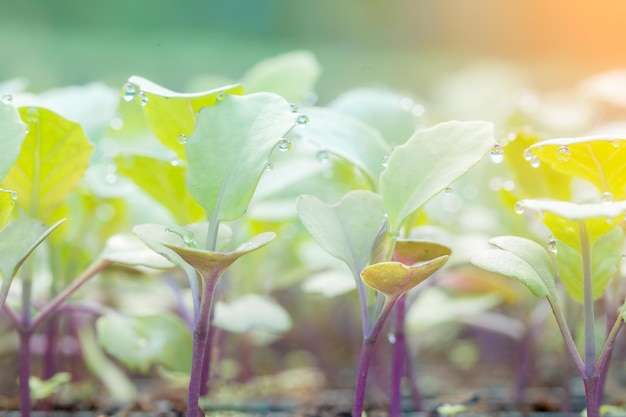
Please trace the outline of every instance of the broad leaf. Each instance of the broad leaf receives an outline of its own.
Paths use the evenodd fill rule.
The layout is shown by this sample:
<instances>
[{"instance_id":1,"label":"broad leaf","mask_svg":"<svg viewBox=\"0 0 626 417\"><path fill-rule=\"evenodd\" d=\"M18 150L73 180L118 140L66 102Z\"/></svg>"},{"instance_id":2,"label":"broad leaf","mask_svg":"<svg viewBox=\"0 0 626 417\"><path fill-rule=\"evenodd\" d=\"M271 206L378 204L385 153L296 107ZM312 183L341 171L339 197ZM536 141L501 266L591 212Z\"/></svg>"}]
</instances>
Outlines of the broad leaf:
<instances>
[{"instance_id":1,"label":"broad leaf","mask_svg":"<svg viewBox=\"0 0 626 417\"><path fill-rule=\"evenodd\" d=\"M408 265L412 265L421 262L425 262L438 257L446 255L451 255L451 249L446 246L433 242L418 240L398 240L394 248L393 260Z\"/></svg>"},{"instance_id":2,"label":"broad leaf","mask_svg":"<svg viewBox=\"0 0 626 417\"><path fill-rule=\"evenodd\" d=\"M142 373L146 373L152 365L161 365L171 370L179 372L189 372L191 360L192 337L187 327L178 317L167 314L131 317L114 314L101 317L96 323L96 329L100 345L110 354L130 369Z\"/></svg>"},{"instance_id":3,"label":"broad leaf","mask_svg":"<svg viewBox=\"0 0 626 417\"><path fill-rule=\"evenodd\" d=\"M38 245L44 241L64 220L60 220L51 226L47 227L39 221L22 216L21 218L9 224L5 229L0 232L0 273L2 276L2 283L0 291L0 311L5 302L12 281L22 264Z\"/></svg>"},{"instance_id":4,"label":"broad leaf","mask_svg":"<svg viewBox=\"0 0 626 417\"><path fill-rule=\"evenodd\" d=\"M118 156L115 160L118 173L129 178L154 199L168 209L178 223L183 224L198 222L204 218L204 211L191 196L186 187L186 164L181 160L167 161L146 156L135 155L131 156Z\"/></svg>"},{"instance_id":5,"label":"broad leaf","mask_svg":"<svg viewBox=\"0 0 626 417\"><path fill-rule=\"evenodd\" d=\"M472 257L471 263L483 269L516 279L526 286L537 297L545 296L552 300L556 300L556 289L554 281L554 273L552 262L546 249L540 245L528 239L511 236L502 236L491 239L490 243L499 248L486 250Z\"/></svg>"},{"instance_id":6,"label":"broad leaf","mask_svg":"<svg viewBox=\"0 0 626 417\"><path fill-rule=\"evenodd\" d=\"M329 253L345 262L357 278L363 268L368 264L375 240L384 221L384 211L380 197L375 193L363 190L350 191L337 204L329 205L311 196L303 195L298 198L297 208L301 221L318 243Z\"/></svg>"},{"instance_id":7,"label":"broad leaf","mask_svg":"<svg viewBox=\"0 0 626 417\"><path fill-rule=\"evenodd\" d=\"M27 126L21 121L18 111L11 105L0 102L0 149L3 149L0 153L0 181L2 181L9 171L17 159L20 152L21 145L26 135Z\"/></svg>"},{"instance_id":8,"label":"broad leaf","mask_svg":"<svg viewBox=\"0 0 626 417\"><path fill-rule=\"evenodd\" d=\"M185 150L181 138L188 137L193 133L196 124L197 114L201 108L213 105L228 94L243 94L243 87L239 85L231 85L208 91L193 93L177 93L160 86L144 78L137 76L131 76L124 88L123 95L126 100L137 100L144 104L142 108L148 124L159 141L164 145L175 152L179 158L185 159Z\"/></svg>"},{"instance_id":9,"label":"broad leaf","mask_svg":"<svg viewBox=\"0 0 626 417\"><path fill-rule=\"evenodd\" d=\"M187 141L186 149L188 161L188 188L192 196L206 211L211 222L236 219L245 213L271 153L278 142L295 124L297 114L291 112L289 105L282 97L269 93L259 93L245 96L227 96L218 105L200 110L195 132Z\"/></svg>"},{"instance_id":10,"label":"broad leaf","mask_svg":"<svg viewBox=\"0 0 626 417\"><path fill-rule=\"evenodd\" d=\"M381 134L373 128L355 117L327 108L312 107L305 110L311 121L306 129L302 133L303 137L317 144L327 152L335 154L347 160L363 171L367 176L373 188L376 188L377 180L384 167L383 164L384 158L388 156L392 148L387 144Z\"/></svg>"},{"instance_id":11,"label":"broad leaf","mask_svg":"<svg viewBox=\"0 0 626 417\"><path fill-rule=\"evenodd\" d=\"M14 201L16 194L10 190L6 190L0 189L0 232L6 226L10 218L12 212L15 205L15 201Z\"/></svg>"},{"instance_id":12,"label":"broad leaf","mask_svg":"<svg viewBox=\"0 0 626 417\"><path fill-rule=\"evenodd\" d=\"M396 146L404 143L415 131L420 121L420 117L424 107L415 103L412 98L394 91L374 88L358 88L342 94L331 103L329 107L357 118L374 128L381 134L389 145Z\"/></svg>"},{"instance_id":13,"label":"broad leaf","mask_svg":"<svg viewBox=\"0 0 626 417\"><path fill-rule=\"evenodd\" d=\"M619 137L592 136L576 138L554 139L540 142L529 148L529 152L536 156L539 160L548 164L555 170L572 177L581 178L591 183L602 193L610 193L602 198L621 200L626 199L626 166L623 162L626 158L626 139Z\"/></svg>"},{"instance_id":14,"label":"broad leaf","mask_svg":"<svg viewBox=\"0 0 626 417\"><path fill-rule=\"evenodd\" d=\"M215 313L214 324L219 327L228 331L236 333L243 333L255 330L262 330L274 333L284 333L290 330L292 326L292 321L287 311L275 301L269 298L253 294L248 294L227 303L223 302L217 302L215 306Z\"/></svg>"},{"instance_id":15,"label":"broad leaf","mask_svg":"<svg viewBox=\"0 0 626 417\"><path fill-rule=\"evenodd\" d=\"M159 269L167 269L176 266L164 257L151 249L138 238L133 236L119 234L111 236L107 241L105 248L100 257L119 264L130 266L144 266Z\"/></svg>"},{"instance_id":16,"label":"broad leaf","mask_svg":"<svg viewBox=\"0 0 626 417\"><path fill-rule=\"evenodd\" d=\"M392 232L400 229L403 221L412 213L480 161L484 155L494 146L493 125L486 122L460 122L454 121L439 124L431 128L419 130L403 145L397 146L388 158L388 165L380 177L380 190L384 205L388 213Z\"/></svg>"},{"instance_id":17,"label":"broad leaf","mask_svg":"<svg viewBox=\"0 0 626 417\"><path fill-rule=\"evenodd\" d=\"M314 55L307 51L296 51L287 53L259 62L246 73L241 81L249 93L261 92L265 91L279 94L289 101L299 103L305 101L312 92L321 72L320 66Z\"/></svg>"},{"instance_id":18,"label":"broad leaf","mask_svg":"<svg viewBox=\"0 0 626 417\"><path fill-rule=\"evenodd\" d=\"M449 258L448 254L414 266L408 266L398 262L384 262L371 265L366 267L361 273L361 277L364 283L375 290L391 298L399 297L432 275L444 265Z\"/></svg>"},{"instance_id":19,"label":"broad leaf","mask_svg":"<svg viewBox=\"0 0 626 417\"><path fill-rule=\"evenodd\" d=\"M46 221L56 207L65 201L81 179L88 166L89 158L94 148L85 135L80 125L69 121L49 110L42 108L20 108L21 117L29 125L29 131L24 141L18 158L4 180L3 187L16 191L18 195L17 204L32 217Z\"/></svg>"},{"instance_id":20,"label":"broad leaf","mask_svg":"<svg viewBox=\"0 0 626 417\"><path fill-rule=\"evenodd\" d=\"M618 270L618 266L622 258L622 248L624 235L621 228L616 227L596 240L591 249L592 277L592 292L594 301L604 293L608 283ZM557 240L557 248L556 261L559 277L563 283L569 295L578 302L583 302L584 297L583 286L583 271L582 258L580 252L561 241Z\"/></svg>"}]
</instances>

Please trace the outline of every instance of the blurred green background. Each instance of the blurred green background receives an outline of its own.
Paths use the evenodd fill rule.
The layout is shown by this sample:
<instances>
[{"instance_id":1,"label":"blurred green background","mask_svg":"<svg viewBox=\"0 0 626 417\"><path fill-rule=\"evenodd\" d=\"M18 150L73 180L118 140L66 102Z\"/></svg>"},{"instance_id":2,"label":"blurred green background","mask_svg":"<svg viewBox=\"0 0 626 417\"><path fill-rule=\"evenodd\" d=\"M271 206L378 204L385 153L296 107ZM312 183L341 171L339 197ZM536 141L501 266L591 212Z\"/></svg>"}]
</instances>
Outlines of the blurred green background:
<instances>
[{"instance_id":1,"label":"blurred green background","mask_svg":"<svg viewBox=\"0 0 626 417\"><path fill-rule=\"evenodd\" d=\"M564 86L592 73L626 64L622 44L626 36L626 2L616 0L552 2L537 0L512 1L492 0L382 0L300 1L188 0L85 1L67 0L0 0L0 80L25 77L31 91L71 84L82 84L99 79L111 85L120 85L132 74L142 75L174 90L186 90L195 77L209 74L237 80L258 60L296 49L309 49L318 57L324 71L318 87L319 98L324 101L355 85L382 85L401 88L420 93L441 77L479 59L503 59L528 71L538 86Z\"/></svg>"}]
</instances>

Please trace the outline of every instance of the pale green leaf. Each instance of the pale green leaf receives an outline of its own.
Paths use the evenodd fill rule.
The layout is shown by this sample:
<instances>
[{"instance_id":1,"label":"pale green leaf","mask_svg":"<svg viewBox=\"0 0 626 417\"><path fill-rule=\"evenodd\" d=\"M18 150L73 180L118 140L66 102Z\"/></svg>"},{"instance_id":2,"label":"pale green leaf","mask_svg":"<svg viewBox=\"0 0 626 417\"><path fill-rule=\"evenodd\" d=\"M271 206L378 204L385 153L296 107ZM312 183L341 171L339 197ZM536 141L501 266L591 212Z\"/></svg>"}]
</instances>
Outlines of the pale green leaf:
<instances>
[{"instance_id":1,"label":"pale green leaf","mask_svg":"<svg viewBox=\"0 0 626 417\"><path fill-rule=\"evenodd\" d=\"M444 255L414 266L410 266L397 262L383 262L367 266L361 273L361 278L365 284L377 291L391 298L398 297L408 291L422 282L439 270L449 259L449 255Z\"/></svg>"},{"instance_id":2,"label":"pale green leaf","mask_svg":"<svg viewBox=\"0 0 626 417\"><path fill-rule=\"evenodd\" d=\"M350 273L346 271L330 269L309 276L306 281L303 282L301 287L304 292L307 293L319 294L328 298L332 298L355 290L356 286L355 281Z\"/></svg>"},{"instance_id":3,"label":"pale green leaf","mask_svg":"<svg viewBox=\"0 0 626 417\"><path fill-rule=\"evenodd\" d=\"M204 211L191 196L186 186L186 163L181 160L167 161L146 156L134 155L132 156L118 156L115 160L117 168L117 173L129 178L154 199L168 209L178 223L183 224L198 222L204 218Z\"/></svg>"},{"instance_id":4,"label":"pale green leaf","mask_svg":"<svg viewBox=\"0 0 626 417\"><path fill-rule=\"evenodd\" d=\"M5 302L10 286L19 269L28 256L33 252L35 248L45 240L64 220L60 220L48 228L42 223L36 220L22 216L17 220L9 224L5 229L0 232L0 273L2 276L2 283L0 293L0 311Z\"/></svg>"},{"instance_id":5,"label":"pale green leaf","mask_svg":"<svg viewBox=\"0 0 626 417\"><path fill-rule=\"evenodd\" d=\"M139 76L131 76L128 81L133 87L134 95L127 95L141 102L145 102L142 108L148 124L153 133L161 143L176 153L179 158L185 159L185 149L179 137L190 136L194 131L199 110L204 107L213 105L226 95L231 94L243 94L243 87L239 85L231 85L218 88L213 90L194 93L176 93Z\"/></svg>"},{"instance_id":6,"label":"pale green leaf","mask_svg":"<svg viewBox=\"0 0 626 417\"><path fill-rule=\"evenodd\" d=\"M415 102L410 96L389 90L374 88L358 88L342 94L331 103L329 107L357 118L377 130L389 145L396 146L404 143L414 133L420 122L420 118L423 107Z\"/></svg>"},{"instance_id":7,"label":"pale green leaf","mask_svg":"<svg viewBox=\"0 0 626 417\"><path fill-rule=\"evenodd\" d=\"M258 93L244 96L226 96L218 105L200 110L195 132L187 141L186 148L188 163L188 188L192 196L206 211L211 222L236 219L245 213L271 153L279 141L295 124L297 114L291 112L289 105L282 97L269 93Z\"/></svg>"},{"instance_id":8,"label":"pale green leaf","mask_svg":"<svg viewBox=\"0 0 626 417\"><path fill-rule=\"evenodd\" d=\"M159 269L167 269L176 266L164 257L151 249L136 236L118 234L110 237L107 241L103 252L100 257L116 263L131 266L144 266Z\"/></svg>"},{"instance_id":9,"label":"pale green leaf","mask_svg":"<svg viewBox=\"0 0 626 417\"><path fill-rule=\"evenodd\" d=\"M304 138L319 145L325 151L339 156L347 160L363 171L367 176L373 188L376 188L377 180L383 169L383 160L391 153L391 148L378 131L355 117L327 108L313 107L306 109L306 114L310 118L310 122L306 129L298 132Z\"/></svg>"},{"instance_id":10,"label":"pale green leaf","mask_svg":"<svg viewBox=\"0 0 626 417\"><path fill-rule=\"evenodd\" d=\"M385 221L384 212L381 199L376 193L362 190L348 192L338 203L331 205L327 204L311 196L305 195L298 197L297 208L301 221L318 243L329 253L345 262L356 277L368 263L373 246L381 226Z\"/></svg>"},{"instance_id":11,"label":"pale green leaf","mask_svg":"<svg viewBox=\"0 0 626 417\"><path fill-rule=\"evenodd\" d=\"M255 330L261 330L279 334L289 331L292 327L292 321L287 311L274 300L270 298L254 294L248 294L228 302L217 302L215 306L215 313L214 324L218 327L234 333L243 333Z\"/></svg>"},{"instance_id":12,"label":"pale green leaf","mask_svg":"<svg viewBox=\"0 0 626 417\"><path fill-rule=\"evenodd\" d=\"M314 55L307 51L293 51L259 62L246 73L241 81L249 93L262 92L272 92L281 95L288 101L298 103L304 102L313 91L321 72L320 66Z\"/></svg>"},{"instance_id":13,"label":"pale green leaf","mask_svg":"<svg viewBox=\"0 0 626 417\"><path fill-rule=\"evenodd\" d=\"M179 372L189 372L191 364L192 336L186 325L177 317L169 314L151 315L136 317L130 317L115 314L102 316L96 321L96 329L99 343L108 353L130 369L144 374L154 365L161 365L171 370Z\"/></svg>"},{"instance_id":14,"label":"pale green leaf","mask_svg":"<svg viewBox=\"0 0 626 417\"><path fill-rule=\"evenodd\" d=\"M490 243L499 248L486 250L472 257L471 263L483 269L516 279L526 286L537 297L545 296L556 301L556 289L554 281L554 273L552 262L546 249L540 245L528 239L511 236L502 236L491 239Z\"/></svg>"},{"instance_id":15,"label":"pale green leaf","mask_svg":"<svg viewBox=\"0 0 626 417\"><path fill-rule=\"evenodd\" d=\"M18 195L17 203L19 207L31 216L46 221L57 206L63 203L82 178L89 164L89 158L94 148L85 135L80 125L70 121L49 110L42 108L29 107L19 109L21 117L29 125L29 131L24 141L18 158L4 180L3 187L16 191Z\"/></svg>"},{"instance_id":16,"label":"pale green leaf","mask_svg":"<svg viewBox=\"0 0 626 417\"><path fill-rule=\"evenodd\" d=\"M71 374L67 372L58 372L47 380L43 380L35 376L30 376L29 381L29 386L31 393L31 397L35 400L41 400L49 397L57 393L62 386L68 384L71 380Z\"/></svg>"},{"instance_id":17,"label":"pale green leaf","mask_svg":"<svg viewBox=\"0 0 626 417\"><path fill-rule=\"evenodd\" d=\"M17 159L20 152L21 145L26 135L27 126L21 121L20 116L16 108L11 105L0 102L0 149L3 149L0 153L0 181L2 181L9 171Z\"/></svg>"},{"instance_id":18,"label":"pale green leaf","mask_svg":"<svg viewBox=\"0 0 626 417\"><path fill-rule=\"evenodd\" d=\"M388 158L388 165L380 177L380 192L389 217L392 231L399 230L404 220L412 213L479 162L486 153L494 146L493 124L485 122L464 122L452 121L439 124L431 128L419 130L403 145L397 146Z\"/></svg>"}]
</instances>

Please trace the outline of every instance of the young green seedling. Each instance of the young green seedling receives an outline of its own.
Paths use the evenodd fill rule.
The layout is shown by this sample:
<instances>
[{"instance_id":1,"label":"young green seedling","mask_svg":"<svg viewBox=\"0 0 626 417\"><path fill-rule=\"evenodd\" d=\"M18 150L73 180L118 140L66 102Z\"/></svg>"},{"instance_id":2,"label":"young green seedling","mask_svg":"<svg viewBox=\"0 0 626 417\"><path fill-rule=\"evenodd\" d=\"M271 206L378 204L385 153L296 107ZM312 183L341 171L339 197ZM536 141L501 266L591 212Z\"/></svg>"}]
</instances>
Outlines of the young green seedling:
<instances>
[{"instance_id":1,"label":"young green seedling","mask_svg":"<svg viewBox=\"0 0 626 417\"><path fill-rule=\"evenodd\" d=\"M587 180L599 190L601 202L593 204L578 204L546 199L522 200L516 204L515 212L533 211L539 213L553 235L548 242L547 249L529 240L517 237L498 237L490 241L496 248L475 256L471 262L484 269L515 278L528 287L535 296L548 298L568 352L584 382L588 416L598 417L611 353L617 336L623 324L625 313L622 300L609 303L607 319L615 324L609 330L602 348L599 354L596 346L594 301L605 293L609 281L615 277L622 256L623 232L617 225L626 212L626 201L613 201L625 197L622 157L625 148L622 140L603 137L588 137L575 139L557 139L538 143L527 150L525 158L536 166L544 162L563 174ZM584 336L583 356L578 352L558 299L555 282L558 277L568 293L577 302L582 303Z\"/></svg>"},{"instance_id":2,"label":"young green seedling","mask_svg":"<svg viewBox=\"0 0 626 417\"><path fill-rule=\"evenodd\" d=\"M363 341L356 385L353 416L360 416L363 410L366 380L373 347L386 320L395 304L409 291L444 265L450 254L449 248L430 242L398 241L401 231L408 232L412 225L406 220L420 207L481 160L493 145L492 126L486 122L447 122L428 129L419 130L403 145L397 146L388 156L375 154L387 144L369 148L348 140L339 140L332 150L345 157L353 155L352 160L371 178L370 183L375 187L380 186L380 194L365 190L348 192L336 205L328 205L310 196L301 196L298 201L298 212L304 225L323 248L346 263L355 277L360 305L363 334ZM396 416L399 412L399 384L404 361L394 359L393 374L397 381L392 381L394 388L391 413ZM374 290L375 304L369 302L368 287ZM318 116L333 120L330 113L317 112ZM322 137L323 125L312 139ZM370 143L381 143L372 133ZM369 127L352 122L363 131ZM403 356L404 351L396 351L396 355ZM331 136L324 140L333 144Z\"/></svg>"},{"instance_id":3,"label":"young green seedling","mask_svg":"<svg viewBox=\"0 0 626 417\"><path fill-rule=\"evenodd\" d=\"M186 265L197 273L189 274L195 309L192 356L188 403L188 417L204 415L198 405L199 398L206 390L211 351L210 324L217 284L224 271L241 256L265 246L276 236L272 233L262 233L243 243L233 250L228 250L230 233L223 223L243 216L274 149L284 142L284 136L295 124L298 116L282 97L269 93L259 93L243 96L227 94L232 92L241 93L240 87L227 88L197 95L182 95L165 90L145 80L133 76L124 89L138 91L135 82L139 84L138 96L144 105L148 121L161 141L187 161L187 189L196 202L205 210L208 224L200 234L189 229L173 226L143 225L134 229L138 236L159 253L176 263ZM174 131L169 121L176 120L181 114L188 123L177 127L186 130ZM151 102L161 106L150 110ZM166 102L169 106L166 112L161 108ZM195 107L199 96L204 100Z\"/></svg>"}]
</instances>

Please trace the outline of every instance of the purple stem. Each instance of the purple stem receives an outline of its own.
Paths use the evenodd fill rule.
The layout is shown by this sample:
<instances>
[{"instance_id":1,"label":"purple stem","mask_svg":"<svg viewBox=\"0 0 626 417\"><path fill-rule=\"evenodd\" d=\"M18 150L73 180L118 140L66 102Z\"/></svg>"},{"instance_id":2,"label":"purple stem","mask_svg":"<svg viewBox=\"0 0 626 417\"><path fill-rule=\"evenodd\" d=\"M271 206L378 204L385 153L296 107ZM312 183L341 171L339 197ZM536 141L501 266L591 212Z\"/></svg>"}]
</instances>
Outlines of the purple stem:
<instances>
[{"instance_id":1,"label":"purple stem","mask_svg":"<svg viewBox=\"0 0 626 417\"><path fill-rule=\"evenodd\" d=\"M404 331L406 311L406 295L402 295L398 300L394 308L393 319L393 327L392 331L394 336L393 343L392 358L391 381L391 389L390 408L389 413L390 417L399 417L402 412L402 395L401 388L402 378L404 374L406 355L406 340Z\"/></svg>"},{"instance_id":2,"label":"purple stem","mask_svg":"<svg viewBox=\"0 0 626 417\"><path fill-rule=\"evenodd\" d=\"M206 344L207 348L205 348L203 364L202 369L201 379L200 396L206 396L209 392L209 383L212 359L214 344L215 346L216 335L218 328L215 326L211 325L213 321L214 315L214 310L212 307L209 314L209 324Z\"/></svg>"},{"instance_id":3,"label":"purple stem","mask_svg":"<svg viewBox=\"0 0 626 417\"><path fill-rule=\"evenodd\" d=\"M584 385L586 405L587 417L600 417L599 409L601 400L600 401L601 394L598 390L599 381L597 376L592 377L588 378L583 377L583 381Z\"/></svg>"},{"instance_id":4,"label":"purple stem","mask_svg":"<svg viewBox=\"0 0 626 417\"><path fill-rule=\"evenodd\" d=\"M525 397L525 391L529 383L532 370L532 331L527 327L521 338L515 346L515 371L516 369L514 388L514 401L518 404L523 404Z\"/></svg>"},{"instance_id":5,"label":"purple stem","mask_svg":"<svg viewBox=\"0 0 626 417\"><path fill-rule=\"evenodd\" d=\"M363 340L359 363L355 392L355 396L352 414L353 417L361 417L363 410L365 391L369 366L375 343L385 322L398 298L400 294L393 296L389 296L385 301L381 310L380 314L370 332Z\"/></svg>"},{"instance_id":6,"label":"purple stem","mask_svg":"<svg viewBox=\"0 0 626 417\"><path fill-rule=\"evenodd\" d=\"M210 366L205 360L205 353L207 346L212 306L217 282L222 271L219 269L214 269L207 277L203 276L203 281L205 287L201 298L199 314L194 328L193 337L192 362L190 376L187 417L203 417L205 413L200 410L198 402L202 391L202 380L203 368Z\"/></svg>"},{"instance_id":7,"label":"purple stem","mask_svg":"<svg viewBox=\"0 0 626 417\"><path fill-rule=\"evenodd\" d=\"M31 347L30 345L32 334L29 330L19 329L20 336L19 338L20 342L19 357L18 355L19 365L19 376L20 398L20 409L22 417L30 417L31 415L32 404L30 392L29 381L31 374Z\"/></svg>"}]
</instances>

